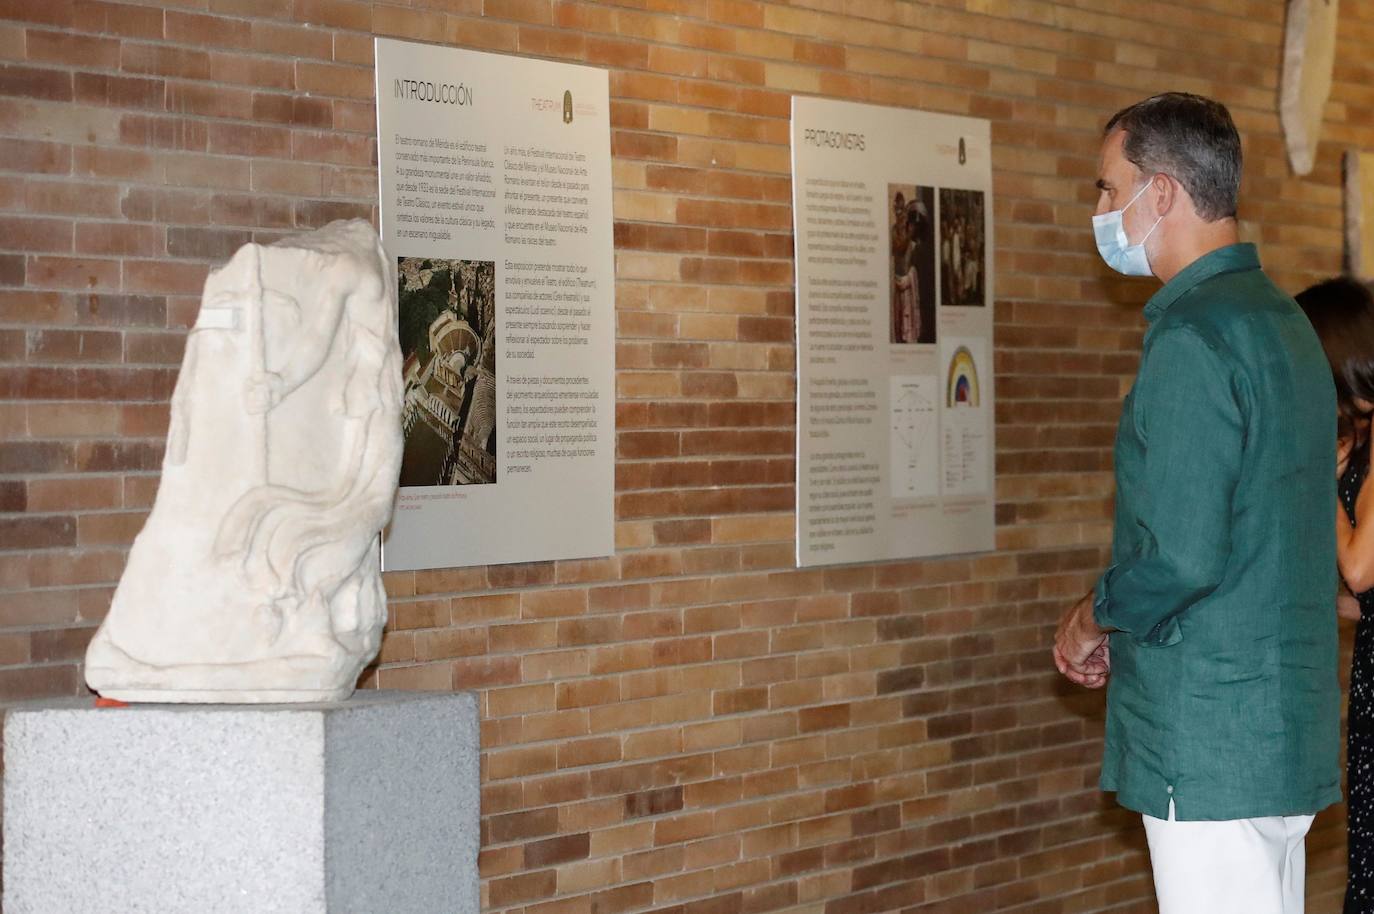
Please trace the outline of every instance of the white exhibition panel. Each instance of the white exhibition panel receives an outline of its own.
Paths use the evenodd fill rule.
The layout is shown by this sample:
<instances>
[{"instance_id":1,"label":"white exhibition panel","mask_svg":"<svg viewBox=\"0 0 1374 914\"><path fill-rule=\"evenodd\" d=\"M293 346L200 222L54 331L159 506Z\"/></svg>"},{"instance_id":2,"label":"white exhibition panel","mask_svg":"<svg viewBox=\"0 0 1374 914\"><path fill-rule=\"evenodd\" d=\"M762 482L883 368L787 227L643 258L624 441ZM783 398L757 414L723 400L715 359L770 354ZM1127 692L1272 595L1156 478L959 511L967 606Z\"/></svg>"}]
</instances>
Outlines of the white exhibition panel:
<instances>
[{"instance_id":1,"label":"white exhibition panel","mask_svg":"<svg viewBox=\"0 0 1374 914\"><path fill-rule=\"evenodd\" d=\"M406 449L395 515L384 539L383 562L386 571L602 556L614 552L614 281L608 75L600 69L379 38L375 40L382 238L398 274L405 381Z\"/></svg>"},{"instance_id":2,"label":"white exhibition panel","mask_svg":"<svg viewBox=\"0 0 1374 914\"><path fill-rule=\"evenodd\" d=\"M796 96L792 108L793 193L796 261L798 398L796 536L797 564L802 567L985 551L994 548L993 267L990 127L986 120Z\"/></svg>"}]
</instances>

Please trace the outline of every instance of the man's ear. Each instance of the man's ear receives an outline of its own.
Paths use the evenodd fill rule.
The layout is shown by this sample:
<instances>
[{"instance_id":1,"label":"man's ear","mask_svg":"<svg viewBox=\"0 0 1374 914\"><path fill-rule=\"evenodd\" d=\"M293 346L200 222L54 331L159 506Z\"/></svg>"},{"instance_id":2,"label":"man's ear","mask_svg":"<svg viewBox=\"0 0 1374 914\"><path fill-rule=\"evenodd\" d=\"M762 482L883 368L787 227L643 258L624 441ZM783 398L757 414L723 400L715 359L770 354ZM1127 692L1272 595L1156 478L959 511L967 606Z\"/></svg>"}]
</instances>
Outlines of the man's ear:
<instances>
[{"instance_id":1,"label":"man's ear","mask_svg":"<svg viewBox=\"0 0 1374 914\"><path fill-rule=\"evenodd\" d=\"M1176 205L1182 204L1187 197L1181 186L1172 177L1162 174L1158 174L1153 177L1150 194L1156 210L1155 214L1157 218L1162 218L1168 215Z\"/></svg>"}]
</instances>

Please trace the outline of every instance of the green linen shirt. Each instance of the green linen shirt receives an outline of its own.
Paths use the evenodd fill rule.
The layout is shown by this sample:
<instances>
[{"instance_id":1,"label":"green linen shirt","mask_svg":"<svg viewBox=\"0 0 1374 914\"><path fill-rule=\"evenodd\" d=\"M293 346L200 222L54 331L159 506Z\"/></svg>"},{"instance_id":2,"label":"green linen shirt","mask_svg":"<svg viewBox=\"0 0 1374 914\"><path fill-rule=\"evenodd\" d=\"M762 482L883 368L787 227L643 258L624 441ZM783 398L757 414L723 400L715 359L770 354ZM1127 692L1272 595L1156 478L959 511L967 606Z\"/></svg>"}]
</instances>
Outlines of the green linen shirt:
<instances>
[{"instance_id":1,"label":"green linen shirt","mask_svg":"<svg viewBox=\"0 0 1374 914\"><path fill-rule=\"evenodd\" d=\"M1335 545L1335 398L1331 373L1313 329L1292 299L1264 276L1253 244L1237 244L1204 255L1167 283L1146 305L1147 330L1139 373L1123 407L1115 448L1116 510L1111 565L1098 582L1093 612L1099 625L1112 630L1102 786L1129 809L1165 819L1172 798L1177 820L1222 820L1312 813L1340 800Z\"/></svg>"}]
</instances>

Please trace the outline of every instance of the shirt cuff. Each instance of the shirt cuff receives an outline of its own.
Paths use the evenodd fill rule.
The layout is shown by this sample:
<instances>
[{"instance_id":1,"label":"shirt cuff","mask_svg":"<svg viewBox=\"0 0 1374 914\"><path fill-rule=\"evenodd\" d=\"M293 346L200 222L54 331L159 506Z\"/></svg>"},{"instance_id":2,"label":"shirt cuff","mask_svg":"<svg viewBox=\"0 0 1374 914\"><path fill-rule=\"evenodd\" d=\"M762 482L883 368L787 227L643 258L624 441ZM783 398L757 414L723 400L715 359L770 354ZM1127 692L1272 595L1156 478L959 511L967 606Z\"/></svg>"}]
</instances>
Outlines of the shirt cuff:
<instances>
[{"instance_id":1,"label":"shirt cuff","mask_svg":"<svg viewBox=\"0 0 1374 914\"><path fill-rule=\"evenodd\" d=\"M1094 589L1093 614L1095 623L1102 629L1113 630L1118 628L1110 619L1108 612L1109 603L1108 590L1108 579L1117 566L1112 565L1099 578Z\"/></svg>"},{"instance_id":2,"label":"shirt cuff","mask_svg":"<svg viewBox=\"0 0 1374 914\"><path fill-rule=\"evenodd\" d=\"M1177 617L1171 616L1156 623L1146 632L1131 631L1129 627L1113 620L1109 581L1117 566L1113 565L1107 569L1099 579L1094 589L1093 615L1095 623L1102 629L1124 634L1139 645L1149 647L1166 647L1182 641L1182 633Z\"/></svg>"}]
</instances>

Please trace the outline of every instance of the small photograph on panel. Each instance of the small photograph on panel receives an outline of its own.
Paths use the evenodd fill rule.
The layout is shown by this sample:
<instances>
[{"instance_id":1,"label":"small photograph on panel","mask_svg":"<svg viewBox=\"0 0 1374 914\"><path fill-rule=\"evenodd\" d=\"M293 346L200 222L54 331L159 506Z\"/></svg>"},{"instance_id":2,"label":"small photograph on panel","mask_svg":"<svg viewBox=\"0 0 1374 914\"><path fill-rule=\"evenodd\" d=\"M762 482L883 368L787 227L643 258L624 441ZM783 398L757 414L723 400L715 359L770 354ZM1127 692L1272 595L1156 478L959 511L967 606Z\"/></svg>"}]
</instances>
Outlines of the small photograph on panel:
<instances>
[{"instance_id":1,"label":"small photograph on panel","mask_svg":"<svg viewBox=\"0 0 1374 914\"><path fill-rule=\"evenodd\" d=\"M453 486L495 483L497 475L495 285L495 262L409 257L399 257L398 262L399 292L399 334L404 364L403 428L405 437L400 486Z\"/></svg>"},{"instance_id":2,"label":"small photograph on panel","mask_svg":"<svg viewBox=\"0 0 1374 914\"><path fill-rule=\"evenodd\" d=\"M908 184L888 184L888 198L890 206L890 245L891 277L890 342L897 344L933 344L937 342L935 302L934 188Z\"/></svg>"},{"instance_id":3,"label":"small photograph on panel","mask_svg":"<svg viewBox=\"0 0 1374 914\"><path fill-rule=\"evenodd\" d=\"M978 307L986 305L985 195L982 191L941 188L939 213L940 235L941 302L943 306Z\"/></svg>"}]
</instances>

